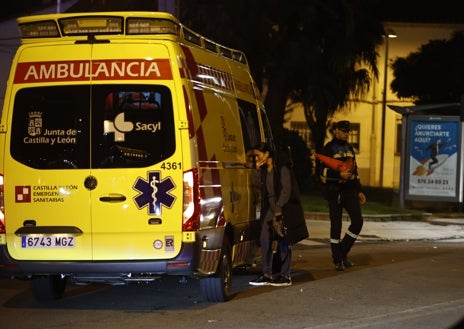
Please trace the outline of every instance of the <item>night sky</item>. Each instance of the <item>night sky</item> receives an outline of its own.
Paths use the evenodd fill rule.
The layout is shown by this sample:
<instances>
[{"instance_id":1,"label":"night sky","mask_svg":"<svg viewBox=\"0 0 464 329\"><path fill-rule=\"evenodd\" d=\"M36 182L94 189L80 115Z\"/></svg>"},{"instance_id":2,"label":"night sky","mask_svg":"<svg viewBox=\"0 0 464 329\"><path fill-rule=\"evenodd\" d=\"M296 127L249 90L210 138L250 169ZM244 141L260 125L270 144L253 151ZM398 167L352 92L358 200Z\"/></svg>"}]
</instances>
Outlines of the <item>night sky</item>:
<instances>
[{"instance_id":1,"label":"night sky","mask_svg":"<svg viewBox=\"0 0 464 329\"><path fill-rule=\"evenodd\" d=\"M428 23L464 23L464 13L459 7L457 1L446 0L434 1L431 2L427 1L395 0L365 0L368 1L378 1L380 5L378 7L381 20L386 21ZM34 6L40 6L41 2L36 0L17 0L4 7L0 12L0 20L8 18L15 17L19 14L27 13L34 9ZM182 0L180 0L180 5L182 5ZM118 0L109 0L113 2ZM61 0L64 2L67 0Z\"/></svg>"},{"instance_id":2,"label":"night sky","mask_svg":"<svg viewBox=\"0 0 464 329\"><path fill-rule=\"evenodd\" d=\"M457 1L443 0L430 2L426 1L390 0L378 0L381 2L380 9L380 14L383 21L415 22L418 23L464 23L464 15L462 10L457 5Z\"/></svg>"}]
</instances>

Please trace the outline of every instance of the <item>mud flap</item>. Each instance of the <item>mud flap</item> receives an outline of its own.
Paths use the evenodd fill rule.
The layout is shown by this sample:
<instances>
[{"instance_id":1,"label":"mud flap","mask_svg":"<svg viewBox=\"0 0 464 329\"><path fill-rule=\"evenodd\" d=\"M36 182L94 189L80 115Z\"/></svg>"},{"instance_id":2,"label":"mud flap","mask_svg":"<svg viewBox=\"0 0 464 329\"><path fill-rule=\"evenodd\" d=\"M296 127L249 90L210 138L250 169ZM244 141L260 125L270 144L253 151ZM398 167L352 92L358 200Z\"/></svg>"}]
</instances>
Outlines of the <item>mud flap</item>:
<instances>
[{"instance_id":1,"label":"mud flap","mask_svg":"<svg viewBox=\"0 0 464 329\"><path fill-rule=\"evenodd\" d=\"M195 263L195 267L200 274L207 275L214 274L217 270L219 261L221 257L222 252L225 229L223 226L218 228L214 228L201 230L196 233Z\"/></svg>"}]
</instances>

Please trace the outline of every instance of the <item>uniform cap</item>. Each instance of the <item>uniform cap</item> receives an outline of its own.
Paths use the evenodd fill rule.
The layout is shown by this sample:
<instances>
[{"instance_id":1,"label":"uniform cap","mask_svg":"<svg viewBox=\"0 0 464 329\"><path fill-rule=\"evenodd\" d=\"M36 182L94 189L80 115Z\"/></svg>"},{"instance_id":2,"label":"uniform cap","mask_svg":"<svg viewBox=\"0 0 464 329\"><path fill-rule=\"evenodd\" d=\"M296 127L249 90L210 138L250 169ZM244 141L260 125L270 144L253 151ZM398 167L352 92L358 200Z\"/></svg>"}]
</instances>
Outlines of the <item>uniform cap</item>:
<instances>
[{"instance_id":1,"label":"uniform cap","mask_svg":"<svg viewBox=\"0 0 464 329\"><path fill-rule=\"evenodd\" d=\"M337 128L343 131L350 131L350 122L345 120L341 121L336 122L334 128Z\"/></svg>"}]
</instances>

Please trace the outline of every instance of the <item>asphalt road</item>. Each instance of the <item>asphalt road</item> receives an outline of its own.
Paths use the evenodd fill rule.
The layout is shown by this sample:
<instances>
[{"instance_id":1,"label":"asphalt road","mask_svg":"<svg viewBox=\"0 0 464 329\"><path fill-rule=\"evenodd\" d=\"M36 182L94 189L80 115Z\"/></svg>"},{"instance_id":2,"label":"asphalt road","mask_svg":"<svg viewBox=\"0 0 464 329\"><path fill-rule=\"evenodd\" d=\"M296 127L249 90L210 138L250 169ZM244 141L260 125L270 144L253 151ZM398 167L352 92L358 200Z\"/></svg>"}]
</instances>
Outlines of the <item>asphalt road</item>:
<instances>
[{"instance_id":1,"label":"asphalt road","mask_svg":"<svg viewBox=\"0 0 464 329\"><path fill-rule=\"evenodd\" d=\"M33 299L28 282L0 279L0 329L99 328L174 328L178 329L215 328L288 328L334 329L347 328L392 329L448 329L464 318L464 244L459 239L449 240L382 241L363 241L356 244L350 257L357 266L342 272L336 272L331 264L329 246L321 240L317 245L300 244L294 247L293 272L293 285L289 287L250 287L247 282L259 275L260 265L235 274L233 283L235 295L231 301L217 304L205 302L201 297L198 282L189 278L166 278L149 285L111 286L100 285L84 286L70 286L62 300L47 304L39 304Z\"/></svg>"}]
</instances>

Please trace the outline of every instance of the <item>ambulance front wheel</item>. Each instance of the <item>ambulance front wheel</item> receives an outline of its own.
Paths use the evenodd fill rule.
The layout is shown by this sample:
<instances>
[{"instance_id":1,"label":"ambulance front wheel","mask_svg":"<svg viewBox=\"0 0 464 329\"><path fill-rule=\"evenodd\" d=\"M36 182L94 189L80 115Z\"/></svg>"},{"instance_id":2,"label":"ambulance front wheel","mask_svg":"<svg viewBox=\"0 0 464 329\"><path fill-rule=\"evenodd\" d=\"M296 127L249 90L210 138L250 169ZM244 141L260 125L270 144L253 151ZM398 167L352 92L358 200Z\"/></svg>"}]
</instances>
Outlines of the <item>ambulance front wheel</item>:
<instances>
[{"instance_id":1,"label":"ambulance front wheel","mask_svg":"<svg viewBox=\"0 0 464 329\"><path fill-rule=\"evenodd\" d=\"M63 278L59 275L47 275L43 276L35 277L31 279L31 287L33 295L37 301L42 302L51 301L59 299L63 297L64 292L66 285L66 278Z\"/></svg>"},{"instance_id":2,"label":"ambulance front wheel","mask_svg":"<svg viewBox=\"0 0 464 329\"><path fill-rule=\"evenodd\" d=\"M231 246L226 237L224 239L221 255L218 266L218 270L214 276L204 278L200 280L200 287L203 298L210 302L223 302L227 301L231 298L232 286L231 288L232 280Z\"/></svg>"}]
</instances>

